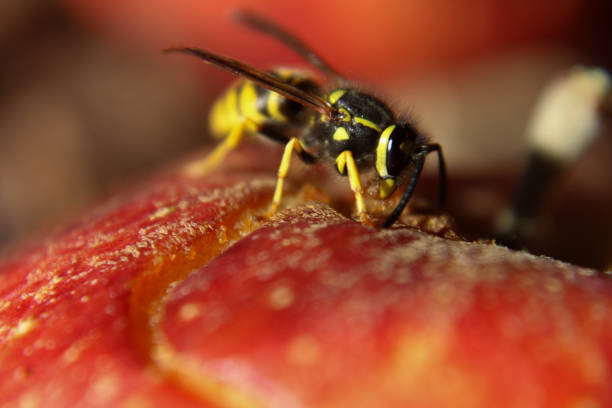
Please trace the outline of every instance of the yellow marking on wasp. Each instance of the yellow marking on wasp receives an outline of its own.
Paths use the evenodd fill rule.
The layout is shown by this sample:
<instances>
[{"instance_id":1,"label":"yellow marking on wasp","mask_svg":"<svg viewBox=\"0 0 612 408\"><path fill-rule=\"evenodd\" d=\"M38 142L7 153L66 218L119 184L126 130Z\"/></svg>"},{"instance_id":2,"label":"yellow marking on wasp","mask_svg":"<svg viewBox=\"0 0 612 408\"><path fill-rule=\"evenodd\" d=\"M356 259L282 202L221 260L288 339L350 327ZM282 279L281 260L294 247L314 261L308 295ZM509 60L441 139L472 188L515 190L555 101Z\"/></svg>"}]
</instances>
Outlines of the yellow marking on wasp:
<instances>
[{"instance_id":1,"label":"yellow marking on wasp","mask_svg":"<svg viewBox=\"0 0 612 408\"><path fill-rule=\"evenodd\" d=\"M238 86L233 86L227 94L225 100L225 112L227 113L232 112L236 112L237 115L238 113Z\"/></svg>"},{"instance_id":2,"label":"yellow marking on wasp","mask_svg":"<svg viewBox=\"0 0 612 408\"><path fill-rule=\"evenodd\" d=\"M341 89L333 91L329 96L328 99L330 103L335 104L346 92L346 90L342 89Z\"/></svg>"},{"instance_id":3,"label":"yellow marking on wasp","mask_svg":"<svg viewBox=\"0 0 612 408\"><path fill-rule=\"evenodd\" d=\"M368 127L377 131L378 132L380 132L382 129L374 123L371 121L365 118L359 117L355 117L354 120L355 122L359 123L364 126Z\"/></svg>"},{"instance_id":4,"label":"yellow marking on wasp","mask_svg":"<svg viewBox=\"0 0 612 408\"><path fill-rule=\"evenodd\" d=\"M343 156L343 161L345 162L351 189L354 193L357 210L361 220L365 224L369 224L370 222L366 209L365 202L363 196L363 190L360 182L359 173L351 151L345 150L338 156Z\"/></svg>"},{"instance_id":5,"label":"yellow marking on wasp","mask_svg":"<svg viewBox=\"0 0 612 408\"><path fill-rule=\"evenodd\" d=\"M391 125L384 130L380 136L376 151L376 161L375 165L377 172L379 176L385 178L390 176L387 170L387 150L390 136L397 125Z\"/></svg>"},{"instance_id":6,"label":"yellow marking on wasp","mask_svg":"<svg viewBox=\"0 0 612 408\"><path fill-rule=\"evenodd\" d=\"M236 84L227 91L223 97L214 104L209 116L211 133L214 137L219 138L223 137L234 128L237 124L244 119L238 110L237 100L238 100L237 88Z\"/></svg>"},{"instance_id":7,"label":"yellow marking on wasp","mask_svg":"<svg viewBox=\"0 0 612 408\"><path fill-rule=\"evenodd\" d=\"M344 127L338 127L334 133L333 135L333 139L337 141L342 141L351 139L348 133Z\"/></svg>"},{"instance_id":8,"label":"yellow marking on wasp","mask_svg":"<svg viewBox=\"0 0 612 408\"><path fill-rule=\"evenodd\" d=\"M273 214L277 209L281 202L284 182L289 170L291 158L293 150L300 152L304 150L298 138L294 137L286 144L279 168L277 182L273 198L273 201L268 212L269 215Z\"/></svg>"},{"instance_id":9,"label":"yellow marking on wasp","mask_svg":"<svg viewBox=\"0 0 612 408\"><path fill-rule=\"evenodd\" d=\"M344 154L341 154L336 157L336 165L338 170L341 175L345 174L346 162L346 158Z\"/></svg>"},{"instance_id":10,"label":"yellow marking on wasp","mask_svg":"<svg viewBox=\"0 0 612 408\"><path fill-rule=\"evenodd\" d=\"M258 124L264 123L267 119L265 115L258 111L256 104L257 97L257 93L255 89L255 84L249 81L245 81L240 89L239 99L239 103L240 109L243 115L247 118Z\"/></svg>"},{"instance_id":11,"label":"yellow marking on wasp","mask_svg":"<svg viewBox=\"0 0 612 408\"><path fill-rule=\"evenodd\" d=\"M286 120L285 116L280 112L280 105L282 96L276 92L270 91L269 92L267 103L267 107L269 115L274 119L282 122Z\"/></svg>"},{"instance_id":12,"label":"yellow marking on wasp","mask_svg":"<svg viewBox=\"0 0 612 408\"><path fill-rule=\"evenodd\" d=\"M395 190L396 188L396 184L394 179L383 179L379 181L379 196L381 199L385 199L391 195Z\"/></svg>"}]
</instances>

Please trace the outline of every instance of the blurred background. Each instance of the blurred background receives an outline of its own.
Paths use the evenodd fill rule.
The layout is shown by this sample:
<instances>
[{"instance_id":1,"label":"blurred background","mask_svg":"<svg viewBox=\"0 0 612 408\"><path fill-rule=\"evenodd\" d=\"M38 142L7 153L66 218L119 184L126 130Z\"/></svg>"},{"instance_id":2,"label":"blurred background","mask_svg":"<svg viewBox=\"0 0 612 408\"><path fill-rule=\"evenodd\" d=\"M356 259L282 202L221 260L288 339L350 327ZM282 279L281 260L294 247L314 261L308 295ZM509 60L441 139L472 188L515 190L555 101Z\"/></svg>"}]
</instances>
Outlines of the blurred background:
<instances>
[{"instance_id":1,"label":"blurred background","mask_svg":"<svg viewBox=\"0 0 612 408\"><path fill-rule=\"evenodd\" d=\"M421 128L444 148L450 176L448 207L462 233L471 239L492 237L491 220L511 199L527 157L524 130L539 93L553 77L577 64L612 67L612 2L605 0L508 1L504 0L381 0L376 2L312 0L308 2L269 1L143 0L2 0L0 8L0 250L74 216L128 180L138 180L207 146L207 113L211 103L233 77L186 57L160 55L160 50L170 45L193 45L264 67L305 65L296 56L275 41L239 27L228 18L231 10L241 7L256 11L290 28L346 76L382 95L399 111L416 120ZM577 164L568 171L550 195L542 212L541 230L527 243L529 250L586 266L609 269L612 261L612 139L605 130ZM436 194L435 160L430 160L419 189Z\"/></svg>"}]
</instances>

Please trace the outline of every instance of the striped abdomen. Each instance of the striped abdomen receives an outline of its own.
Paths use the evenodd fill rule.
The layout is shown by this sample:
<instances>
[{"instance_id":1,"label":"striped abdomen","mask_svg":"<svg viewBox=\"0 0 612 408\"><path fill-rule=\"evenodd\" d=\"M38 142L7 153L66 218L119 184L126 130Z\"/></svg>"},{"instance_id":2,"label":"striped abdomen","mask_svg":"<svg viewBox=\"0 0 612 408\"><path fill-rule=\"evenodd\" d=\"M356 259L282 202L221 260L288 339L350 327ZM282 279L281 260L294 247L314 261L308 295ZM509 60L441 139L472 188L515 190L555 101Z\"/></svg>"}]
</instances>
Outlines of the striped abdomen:
<instances>
[{"instance_id":1,"label":"striped abdomen","mask_svg":"<svg viewBox=\"0 0 612 408\"><path fill-rule=\"evenodd\" d=\"M233 84L213 106L210 115L210 124L213 135L217 137L223 137L238 125L246 121L248 126L251 130L256 131L269 124L302 127L315 112L276 93L247 80L239 80ZM294 70L284 69L275 72L282 80L310 93L319 94L319 88L312 79Z\"/></svg>"}]
</instances>

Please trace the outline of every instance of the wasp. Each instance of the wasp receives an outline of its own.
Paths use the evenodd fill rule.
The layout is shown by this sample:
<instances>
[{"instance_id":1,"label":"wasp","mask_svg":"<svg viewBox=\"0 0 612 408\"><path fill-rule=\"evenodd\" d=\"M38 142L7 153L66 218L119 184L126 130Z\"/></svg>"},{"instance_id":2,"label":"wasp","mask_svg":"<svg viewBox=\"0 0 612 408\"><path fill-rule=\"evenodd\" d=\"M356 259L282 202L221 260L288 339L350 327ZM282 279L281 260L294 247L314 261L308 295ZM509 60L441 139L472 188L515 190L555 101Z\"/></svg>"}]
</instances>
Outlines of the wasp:
<instances>
[{"instance_id":1,"label":"wasp","mask_svg":"<svg viewBox=\"0 0 612 408\"><path fill-rule=\"evenodd\" d=\"M385 200L404 182L406 187L398 203L385 220L383 227L390 227L399 217L412 195L422 171L426 156L433 151L437 153L439 166L440 204L444 202L446 191L446 168L440 144L431 143L408 121L398 117L380 100L351 86L348 81L300 40L280 26L260 16L247 11L235 13L238 22L253 30L273 37L290 48L326 77L331 86L323 89L312 76L298 70L290 69L264 71L236 60L193 47L179 46L167 48L164 52L189 54L240 77L213 106L210 115L210 127L213 135L224 140L198 165L199 171L205 171L218 165L232 149L239 145L245 134L255 133L285 145L270 211L275 212L281 202L284 182L289 170L293 151L306 163L327 162L332 164L342 176L347 176L354 196L356 209L362 223L371 225L364 199L364 192L360 179L360 172L374 168L378 181L378 196Z\"/></svg>"}]
</instances>

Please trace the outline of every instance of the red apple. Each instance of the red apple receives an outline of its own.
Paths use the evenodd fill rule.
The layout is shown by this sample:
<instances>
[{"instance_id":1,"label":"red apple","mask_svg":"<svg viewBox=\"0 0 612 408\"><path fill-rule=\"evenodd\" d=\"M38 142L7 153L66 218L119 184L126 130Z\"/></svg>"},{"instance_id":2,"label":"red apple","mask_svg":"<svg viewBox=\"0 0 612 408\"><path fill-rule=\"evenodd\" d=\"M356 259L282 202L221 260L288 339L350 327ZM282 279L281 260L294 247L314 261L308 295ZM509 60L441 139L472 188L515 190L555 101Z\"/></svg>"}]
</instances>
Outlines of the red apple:
<instances>
[{"instance_id":1,"label":"red apple","mask_svg":"<svg viewBox=\"0 0 612 408\"><path fill-rule=\"evenodd\" d=\"M397 225L389 230L371 229L336 212L327 205L308 201L298 188L303 179L289 183L284 202L291 205L266 221L262 221L274 187L278 150L249 145L232 153L222 168L202 178L190 178L179 169L154 176L147 184L132 187L89 212L65 230L37 243L5 254L0 267L0 406L84 406L369 407L612 406L612 284L597 272L487 244L448 240L416 228Z\"/></svg>"}]
</instances>

